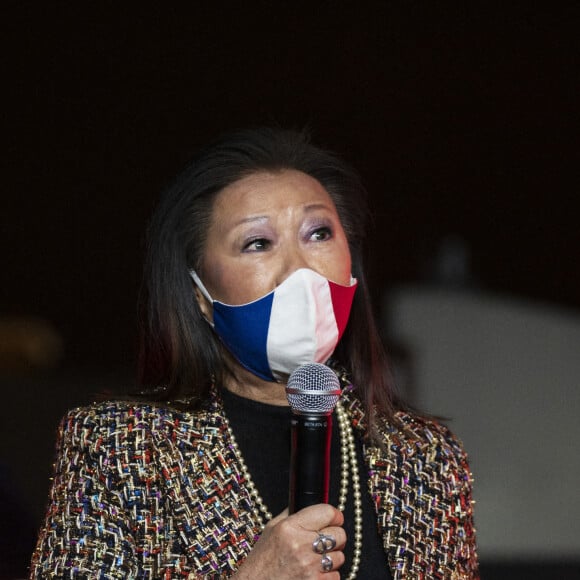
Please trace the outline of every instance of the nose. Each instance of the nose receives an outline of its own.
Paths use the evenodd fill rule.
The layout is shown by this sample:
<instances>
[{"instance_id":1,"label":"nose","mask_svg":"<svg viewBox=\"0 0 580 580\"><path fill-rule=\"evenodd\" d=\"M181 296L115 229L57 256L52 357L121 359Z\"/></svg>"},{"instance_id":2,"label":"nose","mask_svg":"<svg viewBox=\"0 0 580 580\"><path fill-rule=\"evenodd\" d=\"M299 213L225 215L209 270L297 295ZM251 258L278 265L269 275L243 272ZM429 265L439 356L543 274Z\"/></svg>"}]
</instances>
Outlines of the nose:
<instances>
[{"instance_id":1,"label":"nose","mask_svg":"<svg viewBox=\"0 0 580 580\"><path fill-rule=\"evenodd\" d=\"M285 280L292 274L299 269L304 268L314 269L310 263L306 252L298 245L292 245L285 248L282 254L276 281L276 285L280 285Z\"/></svg>"}]
</instances>

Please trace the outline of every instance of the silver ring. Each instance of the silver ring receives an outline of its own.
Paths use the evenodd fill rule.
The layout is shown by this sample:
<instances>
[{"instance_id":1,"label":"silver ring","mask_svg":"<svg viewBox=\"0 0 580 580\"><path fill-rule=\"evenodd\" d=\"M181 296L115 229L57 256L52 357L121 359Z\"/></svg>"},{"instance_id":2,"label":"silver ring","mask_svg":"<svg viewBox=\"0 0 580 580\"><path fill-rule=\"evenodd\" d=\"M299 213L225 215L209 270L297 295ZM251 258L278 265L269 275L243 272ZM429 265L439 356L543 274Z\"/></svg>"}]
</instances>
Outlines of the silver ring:
<instances>
[{"instance_id":1,"label":"silver ring","mask_svg":"<svg viewBox=\"0 0 580 580\"><path fill-rule=\"evenodd\" d=\"M330 556L326 554L322 557L321 562L321 568L323 572L329 572L332 570L333 566L333 562Z\"/></svg>"},{"instance_id":2,"label":"silver ring","mask_svg":"<svg viewBox=\"0 0 580 580\"><path fill-rule=\"evenodd\" d=\"M318 533L318 538L313 542L312 546L315 553L323 555L332 550L336 547L336 541L333 536Z\"/></svg>"}]
</instances>

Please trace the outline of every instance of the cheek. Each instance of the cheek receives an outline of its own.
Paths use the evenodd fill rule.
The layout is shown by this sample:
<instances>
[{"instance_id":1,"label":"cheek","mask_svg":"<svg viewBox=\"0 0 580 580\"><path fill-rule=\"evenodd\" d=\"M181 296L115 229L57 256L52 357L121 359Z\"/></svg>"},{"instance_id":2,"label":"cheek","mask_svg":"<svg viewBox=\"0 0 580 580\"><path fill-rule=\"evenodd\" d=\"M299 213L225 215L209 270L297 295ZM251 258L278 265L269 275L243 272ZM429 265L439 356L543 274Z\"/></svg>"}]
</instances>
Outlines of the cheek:
<instances>
[{"instance_id":1,"label":"cheek","mask_svg":"<svg viewBox=\"0 0 580 580\"><path fill-rule=\"evenodd\" d=\"M225 269L220 265L219 261L206 256L204 263L202 280L211 296L215 300L224 301L224 288L227 288L227 280L225 280L227 273L227 269Z\"/></svg>"},{"instance_id":2,"label":"cheek","mask_svg":"<svg viewBox=\"0 0 580 580\"><path fill-rule=\"evenodd\" d=\"M337 268L340 272L341 278L339 282L344 285L349 285L351 277L352 271L352 263L350 251L347 241L345 240L341 249L339 257L337 259Z\"/></svg>"},{"instance_id":3,"label":"cheek","mask_svg":"<svg viewBox=\"0 0 580 580\"><path fill-rule=\"evenodd\" d=\"M247 303L261 297L272 289L272 285L270 280L271 276L265 272L257 271L239 265L234 263L229 265L219 264L215 264L207 269L208 289L212 297L216 300L232 305L239 305Z\"/></svg>"},{"instance_id":4,"label":"cheek","mask_svg":"<svg viewBox=\"0 0 580 580\"><path fill-rule=\"evenodd\" d=\"M230 281L235 285L235 291L231 292L232 300L231 304L244 304L255 300L261 298L275 288L276 284L271 272L271 268L244 268L235 279Z\"/></svg>"}]
</instances>

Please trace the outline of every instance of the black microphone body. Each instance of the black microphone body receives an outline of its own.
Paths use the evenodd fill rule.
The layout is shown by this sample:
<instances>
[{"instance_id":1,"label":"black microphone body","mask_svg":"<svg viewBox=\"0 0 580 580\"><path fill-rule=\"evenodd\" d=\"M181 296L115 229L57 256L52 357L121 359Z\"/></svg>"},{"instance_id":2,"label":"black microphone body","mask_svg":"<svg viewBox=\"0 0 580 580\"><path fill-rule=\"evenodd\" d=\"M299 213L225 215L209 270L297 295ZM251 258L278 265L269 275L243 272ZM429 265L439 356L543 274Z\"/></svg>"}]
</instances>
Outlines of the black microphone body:
<instances>
[{"instance_id":1,"label":"black microphone body","mask_svg":"<svg viewBox=\"0 0 580 580\"><path fill-rule=\"evenodd\" d=\"M305 507L321 503L328 503L329 491L331 439L332 425L332 415L306 414L308 415L293 415L291 421L291 452L289 498L289 513L294 513Z\"/></svg>"},{"instance_id":2,"label":"black microphone body","mask_svg":"<svg viewBox=\"0 0 580 580\"><path fill-rule=\"evenodd\" d=\"M327 366L317 363L307 363L297 368L290 376L286 390L292 411L291 428L291 452L289 494L289 513L294 513L305 507L320 503L328 503L329 492L332 421L332 412L340 395L340 384L334 372Z\"/></svg>"}]
</instances>

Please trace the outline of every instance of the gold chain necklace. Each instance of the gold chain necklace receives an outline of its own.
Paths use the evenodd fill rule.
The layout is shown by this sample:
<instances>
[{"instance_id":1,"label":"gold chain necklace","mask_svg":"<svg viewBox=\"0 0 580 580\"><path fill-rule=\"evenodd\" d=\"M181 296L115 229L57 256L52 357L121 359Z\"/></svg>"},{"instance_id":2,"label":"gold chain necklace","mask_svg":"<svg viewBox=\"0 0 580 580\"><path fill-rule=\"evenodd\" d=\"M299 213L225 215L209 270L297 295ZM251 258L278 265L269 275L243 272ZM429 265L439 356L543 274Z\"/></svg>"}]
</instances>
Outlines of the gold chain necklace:
<instances>
[{"instance_id":1,"label":"gold chain necklace","mask_svg":"<svg viewBox=\"0 0 580 580\"><path fill-rule=\"evenodd\" d=\"M362 550L362 501L360 481L357 465L356 449L354 437L348 416L340 401L335 408L339 425L341 445L341 479L338 509L343 513L345 508L348 494L349 480L349 471L352 479L354 506L354 527L355 531L353 559L350 573L346 580L354 580L359 569ZM228 420L224 414L224 419L233 450L237 457L249 492L253 500L254 514L262 531L267 523L273 517L259 493L252 479Z\"/></svg>"}]
</instances>

